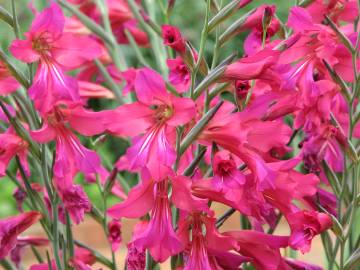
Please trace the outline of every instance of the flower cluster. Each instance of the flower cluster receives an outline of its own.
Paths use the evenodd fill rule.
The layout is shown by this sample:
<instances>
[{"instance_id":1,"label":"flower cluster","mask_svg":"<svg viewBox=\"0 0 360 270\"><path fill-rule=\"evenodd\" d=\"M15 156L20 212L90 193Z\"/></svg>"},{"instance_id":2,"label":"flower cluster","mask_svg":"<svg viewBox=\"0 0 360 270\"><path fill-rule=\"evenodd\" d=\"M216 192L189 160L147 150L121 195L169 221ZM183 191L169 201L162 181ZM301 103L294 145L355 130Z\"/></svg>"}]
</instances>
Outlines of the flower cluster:
<instances>
[{"instance_id":1,"label":"flower cluster","mask_svg":"<svg viewBox=\"0 0 360 270\"><path fill-rule=\"evenodd\" d=\"M259 5L241 17L237 18L252 1L206 1L205 21L198 50L194 47L183 30L169 23L176 1L158 1L165 19L159 23L153 10L158 4L142 5L141 1L105 0L52 0L41 12L32 7L34 18L27 32L20 35L14 6L9 20L17 35L9 47L10 55L29 68L30 72L22 72L4 53L0 53L1 134L0 157L0 176L6 176L17 185L14 196L20 214L0 220L0 261L20 267L22 251L26 246L52 248L52 253L29 269L66 269L89 270L97 260L110 269L116 269L115 252L127 246L126 267L130 270L153 269L170 258L172 269L196 270L245 269L272 270L323 269L317 266L294 258L288 251L310 253L313 238L321 234L329 269L355 269L358 265L359 232L354 229L359 204L358 183L359 173L358 140L360 133L358 100L360 92L359 59L359 4L356 0L304 1L290 9L286 23L276 15L276 5ZM72 233L73 227L87 220L86 216L102 224L113 257L109 259L78 241ZM137 219L130 242L122 243L122 218ZM224 56L221 50L246 32L242 48L235 54ZM40 222L47 237L19 235L36 222ZM223 231L221 227L234 212L240 216L241 226ZM100 194L100 206L88 196L85 186L97 186ZM222 215L217 214L217 204L229 210ZM278 226L288 226L288 234L278 233ZM129 67L129 60L134 58L140 64ZM210 37L214 38L213 49L208 45ZM234 18L230 27L223 23ZM117 147L119 140L128 146ZM109 155L117 156L113 162Z\"/></svg>"}]
</instances>

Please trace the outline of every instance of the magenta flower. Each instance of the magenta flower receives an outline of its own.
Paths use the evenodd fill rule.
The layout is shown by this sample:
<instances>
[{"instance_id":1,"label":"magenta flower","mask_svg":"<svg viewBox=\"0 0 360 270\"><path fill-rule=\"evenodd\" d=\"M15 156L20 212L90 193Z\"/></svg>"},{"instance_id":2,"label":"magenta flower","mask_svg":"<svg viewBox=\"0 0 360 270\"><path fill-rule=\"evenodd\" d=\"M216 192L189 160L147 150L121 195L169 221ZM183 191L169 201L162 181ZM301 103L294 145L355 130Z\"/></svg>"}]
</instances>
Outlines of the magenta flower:
<instances>
[{"instance_id":1,"label":"magenta flower","mask_svg":"<svg viewBox=\"0 0 360 270\"><path fill-rule=\"evenodd\" d=\"M41 143L46 143L52 140L56 140L56 158L54 168L54 177L61 179L68 179L69 174L71 179L78 172L80 171L87 175L101 172L100 159L95 152L84 147L67 124L72 128L82 134L89 136L101 133L104 129L103 125L97 121L102 117L100 113L93 112L85 109L81 106L74 104L66 106L62 105L56 107L46 115L45 121L42 128L36 131L31 131L31 135L34 140Z\"/></svg>"},{"instance_id":2,"label":"magenta flower","mask_svg":"<svg viewBox=\"0 0 360 270\"><path fill-rule=\"evenodd\" d=\"M79 101L79 96L78 87L75 80L64 73L64 69L74 68L78 67L87 61L92 60L101 54L101 49L96 41L86 36L67 33L63 32L65 19L60 7L52 2L51 6L38 13L29 30L25 35L26 40L15 40L11 45L10 50L15 57L24 62L28 63L40 61L33 83L29 90L29 95L35 102L36 107L40 112L45 113L51 110L54 105L59 101Z\"/></svg>"},{"instance_id":3,"label":"magenta flower","mask_svg":"<svg viewBox=\"0 0 360 270\"><path fill-rule=\"evenodd\" d=\"M176 89L179 93L183 93L187 91L188 91L189 88L191 83L190 72L188 68L184 62L183 61L181 57L178 57L174 59L167 59L167 65L169 68L169 82L176 87Z\"/></svg>"},{"instance_id":4,"label":"magenta flower","mask_svg":"<svg viewBox=\"0 0 360 270\"><path fill-rule=\"evenodd\" d=\"M21 161L25 168L28 168L27 156L28 150L28 143L16 134L12 128L10 128L4 133L0 134L0 139L2 143L0 147L0 176L6 176L6 170L11 159L18 155Z\"/></svg>"},{"instance_id":5,"label":"magenta flower","mask_svg":"<svg viewBox=\"0 0 360 270\"><path fill-rule=\"evenodd\" d=\"M179 29L174 26L170 25L162 25L162 36L164 45L166 45L170 47L181 54L185 52L185 45L186 43L179 30Z\"/></svg>"},{"instance_id":6,"label":"magenta flower","mask_svg":"<svg viewBox=\"0 0 360 270\"><path fill-rule=\"evenodd\" d=\"M243 231L226 232L225 235L233 237L237 242L239 246L238 252L244 256L250 258L251 263L255 266L257 270L271 270L288 269L285 263L285 260L281 257L280 248L284 248L288 246L288 237L284 236L279 236L271 235L260 232L253 230L241 230Z\"/></svg>"},{"instance_id":7,"label":"magenta flower","mask_svg":"<svg viewBox=\"0 0 360 270\"><path fill-rule=\"evenodd\" d=\"M236 162L236 156L225 150L223 150L216 153L213 158L213 169L214 175L212 179L212 182L215 188L220 190L225 189L229 190L230 189L235 189L240 188L245 182L245 176L238 170L238 166L239 166Z\"/></svg>"},{"instance_id":8,"label":"magenta flower","mask_svg":"<svg viewBox=\"0 0 360 270\"><path fill-rule=\"evenodd\" d=\"M88 198L81 185L73 185L66 183L71 181L67 181L61 182L57 179L56 187L65 208L68 212L71 218L76 225L83 221L85 213L91 211L91 203Z\"/></svg>"},{"instance_id":9,"label":"magenta flower","mask_svg":"<svg viewBox=\"0 0 360 270\"><path fill-rule=\"evenodd\" d=\"M144 270L146 265L146 257L145 250L141 249L139 249L134 245L135 244L131 242L127 245L128 251L126 259L126 265L128 270Z\"/></svg>"},{"instance_id":10,"label":"magenta flower","mask_svg":"<svg viewBox=\"0 0 360 270\"><path fill-rule=\"evenodd\" d=\"M4 258L16 247L17 243L18 236L32 225L41 219L41 214L35 211L26 212L15 216L0 220L0 259Z\"/></svg>"},{"instance_id":11,"label":"magenta flower","mask_svg":"<svg viewBox=\"0 0 360 270\"><path fill-rule=\"evenodd\" d=\"M108 214L114 218L119 218L123 217L130 218L137 218L143 216L151 210L151 217L149 223L145 224L133 237L132 242L137 249L149 249L152 256L156 261L163 262L170 256L178 253L183 249L182 245L175 233L172 226L171 219L171 211L168 196L168 180L156 182L147 176L143 178L143 182L139 184L129 192L127 199L123 202L112 207L108 210Z\"/></svg>"},{"instance_id":12,"label":"magenta flower","mask_svg":"<svg viewBox=\"0 0 360 270\"><path fill-rule=\"evenodd\" d=\"M132 170L147 167L155 179L161 179L167 175L176 158L176 154L174 149L175 131L175 126L187 124L195 115L195 106L193 101L188 98L179 98L169 94L166 90L165 83L159 74L147 68L143 68L137 72L135 83L135 91L139 101L121 106L113 111L108 111L109 115L105 124L111 133L121 136L135 136L133 140L133 144L127 151L126 156ZM142 134L141 136L136 136Z\"/></svg>"},{"instance_id":13,"label":"magenta flower","mask_svg":"<svg viewBox=\"0 0 360 270\"><path fill-rule=\"evenodd\" d=\"M118 221L114 219L108 223L108 239L111 244L112 250L114 252L116 252L119 248L122 240L121 235L121 223Z\"/></svg>"},{"instance_id":14,"label":"magenta flower","mask_svg":"<svg viewBox=\"0 0 360 270\"><path fill-rule=\"evenodd\" d=\"M313 211L300 211L287 215L286 217L289 223L291 230L291 235L289 241L289 245L295 249L299 249L303 253L310 251L311 246L311 242L314 237L332 226L332 221L330 217L326 214Z\"/></svg>"},{"instance_id":15,"label":"magenta flower","mask_svg":"<svg viewBox=\"0 0 360 270\"><path fill-rule=\"evenodd\" d=\"M278 59L280 52L274 50L264 49L250 56L245 57L234 63L227 66L225 71L221 77L221 80L247 80L260 79L270 81L279 80L279 75L274 71L271 68L277 64Z\"/></svg>"},{"instance_id":16,"label":"magenta flower","mask_svg":"<svg viewBox=\"0 0 360 270\"><path fill-rule=\"evenodd\" d=\"M248 261L248 259L233 252L238 248L236 241L230 236L220 234L216 228L216 219L205 216L199 213L194 213L179 222L179 230L178 234L181 238L186 247L184 258L184 266L183 270L202 269L206 270L221 269L238 269L241 263Z\"/></svg>"},{"instance_id":17,"label":"magenta flower","mask_svg":"<svg viewBox=\"0 0 360 270\"><path fill-rule=\"evenodd\" d=\"M326 60L343 79L347 81L353 81L353 76L351 60L351 54L340 41L335 33L326 25L315 23L312 17L306 9L299 7L293 7L290 11L288 22L288 26L294 30L297 35L296 39L287 50L283 51L279 59L279 64L297 63L292 72L290 78L294 77L299 78L304 77L304 81L309 81L310 77L305 75L307 68L311 69L311 74L315 74L316 70L322 74L326 73L323 60Z\"/></svg>"},{"instance_id":18,"label":"magenta flower","mask_svg":"<svg viewBox=\"0 0 360 270\"><path fill-rule=\"evenodd\" d=\"M353 22L358 15L358 6L356 1L351 0L349 1L314 1L308 6L306 8L313 20L317 23L321 23L324 17L324 15L328 15L335 23L340 21L345 22Z\"/></svg>"},{"instance_id":19,"label":"magenta flower","mask_svg":"<svg viewBox=\"0 0 360 270\"><path fill-rule=\"evenodd\" d=\"M10 73L6 66L1 62L0 63L0 95L4 96L14 92L15 91L20 87L20 85L16 80Z\"/></svg>"}]
</instances>

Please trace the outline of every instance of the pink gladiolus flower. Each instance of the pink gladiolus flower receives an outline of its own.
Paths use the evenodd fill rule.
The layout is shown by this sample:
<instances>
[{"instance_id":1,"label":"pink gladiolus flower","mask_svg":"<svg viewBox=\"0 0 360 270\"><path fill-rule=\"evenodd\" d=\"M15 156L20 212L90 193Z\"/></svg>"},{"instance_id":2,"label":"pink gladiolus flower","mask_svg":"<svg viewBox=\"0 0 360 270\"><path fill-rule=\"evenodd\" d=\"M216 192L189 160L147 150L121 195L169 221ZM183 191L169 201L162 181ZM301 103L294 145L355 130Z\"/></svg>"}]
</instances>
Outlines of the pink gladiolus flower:
<instances>
[{"instance_id":1,"label":"pink gladiolus flower","mask_svg":"<svg viewBox=\"0 0 360 270\"><path fill-rule=\"evenodd\" d=\"M173 190L171 198L172 203L178 208L184 211L189 213L198 212L205 212L212 216L212 212L208 206L208 200L199 198L193 195L191 191L192 181L191 179L184 176L176 176L172 178L172 190Z\"/></svg>"},{"instance_id":2,"label":"pink gladiolus flower","mask_svg":"<svg viewBox=\"0 0 360 270\"><path fill-rule=\"evenodd\" d=\"M164 180L160 182L156 182L147 176L143 178L143 182L131 190L126 200L122 203L116 205L108 210L108 214L114 218L122 218L120 217L134 218L141 217L151 210L151 218L149 223L143 226L141 230L134 235L132 242L139 250L148 248L152 256L156 261L163 262L170 256L176 254L182 250L183 248L173 229L171 221L171 211L167 191L168 193L168 180Z\"/></svg>"},{"instance_id":3,"label":"pink gladiolus flower","mask_svg":"<svg viewBox=\"0 0 360 270\"><path fill-rule=\"evenodd\" d=\"M291 235L289 241L290 246L295 249L299 249L303 254L309 251L311 247L311 242L314 237L332 226L332 221L330 217L326 214L313 211L297 211L299 212L292 213L286 216L290 226L291 230Z\"/></svg>"},{"instance_id":4,"label":"pink gladiolus flower","mask_svg":"<svg viewBox=\"0 0 360 270\"><path fill-rule=\"evenodd\" d=\"M146 257L145 250L141 249L139 249L133 244L135 243L130 242L127 247L128 247L128 253L126 259L126 265L128 270L144 270L146 265Z\"/></svg>"},{"instance_id":5,"label":"pink gladiolus flower","mask_svg":"<svg viewBox=\"0 0 360 270\"><path fill-rule=\"evenodd\" d=\"M180 32L179 29L171 25L162 25L162 36L164 45L170 46L172 48L176 51L182 54L183 53L185 52L185 41Z\"/></svg>"},{"instance_id":6,"label":"pink gladiolus flower","mask_svg":"<svg viewBox=\"0 0 360 270\"><path fill-rule=\"evenodd\" d=\"M236 156L225 150L223 150L216 153L213 158L213 167L214 177L212 178L212 182L215 188L220 190L225 189L233 189L240 188L245 182L245 176L238 170L238 166L236 163Z\"/></svg>"},{"instance_id":7,"label":"pink gladiolus flower","mask_svg":"<svg viewBox=\"0 0 360 270\"><path fill-rule=\"evenodd\" d=\"M345 81L353 81L353 76L351 60L351 54L340 41L332 29L322 24L316 24L306 9L299 7L293 7L290 11L288 22L288 26L292 28L297 33L301 33L295 42L284 51L282 53L279 59L279 64L285 64L297 62L297 64L293 69L291 77L301 78L308 68L311 70L311 74L315 74L316 69L321 72L324 68L323 60L330 64L334 69ZM304 81L307 81L312 77L306 76Z\"/></svg>"},{"instance_id":8,"label":"pink gladiolus flower","mask_svg":"<svg viewBox=\"0 0 360 270\"><path fill-rule=\"evenodd\" d=\"M189 69L180 57L178 57L174 59L168 59L167 62L170 71L169 76L169 80L171 84L175 86L178 92L183 93L187 91L188 91L191 82L190 73Z\"/></svg>"},{"instance_id":9,"label":"pink gladiolus flower","mask_svg":"<svg viewBox=\"0 0 360 270\"><path fill-rule=\"evenodd\" d=\"M169 171L175 160L176 156L174 148L175 131L175 127L189 122L195 115L195 106L193 101L188 98L179 98L169 94L166 90L165 83L159 74L146 67L137 71L135 82L135 89L137 97L139 101L121 106L114 111L110 111L105 124L110 132L120 136L133 136L143 134L142 136L138 136L133 139L133 145L127 150L126 157L130 164L130 169L139 169L147 166L154 179L160 179L169 174Z\"/></svg>"},{"instance_id":10,"label":"pink gladiolus flower","mask_svg":"<svg viewBox=\"0 0 360 270\"><path fill-rule=\"evenodd\" d=\"M316 204L319 204L335 217L337 216L337 210L338 204L336 196L332 193L320 188L318 188L317 192L315 195L306 197L304 199L311 207L314 211L318 209L318 205Z\"/></svg>"},{"instance_id":11,"label":"pink gladiolus flower","mask_svg":"<svg viewBox=\"0 0 360 270\"><path fill-rule=\"evenodd\" d=\"M63 33L65 19L61 9L54 3L37 15L30 28L30 31L25 34L26 40L15 40L11 45L10 50L18 59L28 63L40 61L34 80L33 84L29 90L29 95L35 102L36 107L40 112L45 113L51 110L54 105L59 101L79 101L79 93L77 84L75 80L64 73L64 68L74 68L78 67L87 61L92 60L101 54L101 49L96 41L86 36L67 33Z\"/></svg>"},{"instance_id":12,"label":"pink gladiolus flower","mask_svg":"<svg viewBox=\"0 0 360 270\"><path fill-rule=\"evenodd\" d=\"M198 213L194 213L184 220L180 221L179 228L179 235L184 243L188 247L185 251L185 261L183 270L202 269L206 270L221 269L238 269L241 263L247 261L247 258L243 257L231 252L238 248L236 241L231 237L220 234L217 230L215 225L216 219L207 217ZM206 230L202 229L205 225Z\"/></svg>"},{"instance_id":13,"label":"pink gladiolus flower","mask_svg":"<svg viewBox=\"0 0 360 270\"><path fill-rule=\"evenodd\" d=\"M91 212L91 204L86 194L83 189L81 185L74 185L65 182L71 182L67 181L61 182L57 179L56 187L65 208L68 212L71 218L76 225L83 221L85 212Z\"/></svg>"},{"instance_id":14,"label":"pink gladiolus flower","mask_svg":"<svg viewBox=\"0 0 360 270\"><path fill-rule=\"evenodd\" d=\"M245 22L241 27L241 30L245 30L250 29L251 31L247 37L244 42L244 50L247 55L251 55L255 53L260 50L263 46L263 41L264 29L266 32L265 41L265 45L271 41L271 37L275 35L278 31L280 27L279 20L275 16L276 6L261 5L263 6L258 7L255 12L248 17Z\"/></svg>"},{"instance_id":15,"label":"pink gladiolus flower","mask_svg":"<svg viewBox=\"0 0 360 270\"><path fill-rule=\"evenodd\" d=\"M288 237L284 236L276 236L263 233L251 230L244 230L242 231L227 232L224 234L232 237L238 242L239 248L238 252L244 256L248 257L257 270L271 270L288 269L280 253L280 248L284 248L288 246Z\"/></svg>"},{"instance_id":16,"label":"pink gladiolus flower","mask_svg":"<svg viewBox=\"0 0 360 270\"><path fill-rule=\"evenodd\" d=\"M255 79L270 80L278 80L278 75L273 71L271 69L277 62L279 55L279 51L265 49L253 55L243 58L236 62L232 64L228 65L225 71L221 77L221 80L251 80Z\"/></svg>"},{"instance_id":17,"label":"pink gladiolus flower","mask_svg":"<svg viewBox=\"0 0 360 270\"><path fill-rule=\"evenodd\" d=\"M16 134L12 128L9 128L7 132L0 134L0 141L3 143L0 147L0 176L5 176L6 172L5 172L11 159L17 155L20 159L21 162L27 170L28 166L27 159L28 147L28 143Z\"/></svg>"},{"instance_id":18,"label":"pink gladiolus flower","mask_svg":"<svg viewBox=\"0 0 360 270\"><path fill-rule=\"evenodd\" d=\"M95 152L84 147L80 141L66 125L67 124L75 130L84 135L90 136L103 132L104 128L98 120L102 118L101 114L87 110L78 105L74 104L74 105L65 106L63 105L55 107L50 113L46 115L45 123L41 129L36 131L32 131L31 135L34 140L41 143L45 143L55 139L56 143L56 157L54 169L54 176L60 179L66 179L69 174L71 179L74 174L80 171L88 175L95 173L101 172L100 164L100 160Z\"/></svg>"},{"instance_id":19,"label":"pink gladiolus flower","mask_svg":"<svg viewBox=\"0 0 360 270\"><path fill-rule=\"evenodd\" d=\"M329 1L316 0L312 2L305 8L311 15L312 19L317 23L321 23L325 15L329 16L334 22L342 21L347 22L353 22L357 16L359 11L358 10L358 6L355 0L345 1L346 0L333 1L335 0Z\"/></svg>"},{"instance_id":20,"label":"pink gladiolus flower","mask_svg":"<svg viewBox=\"0 0 360 270\"><path fill-rule=\"evenodd\" d=\"M1 220L0 221L0 259L5 258L15 247L17 243L17 238L20 234L26 230L32 225L41 219L41 213L34 211L23 213L16 216L11 217Z\"/></svg>"},{"instance_id":21,"label":"pink gladiolus flower","mask_svg":"<svg viewBox=\"0 0 360 270\"><path fill-rule=\"evenodd\" d=\"M109 242L111 243L112 251L115 252L119 249L121 241L122 241L121 234L121 223L115 219L108 223L108 229L109 233L108 238Z\"/></svg>"},{"instance_id":22,"label":"pink gladiolus flower","mask_svg":"<svg viewBox=\"0 0 360 270\"><path fill-rule=\"evenodd\" d=\"M301 143L302 153L305 168L311 172L318 173L322 170L321 169L320 165L323 160L327 161L333 170L339 172L343 170L343 161L344 157L341 148L337 138L342 137L341 133L338 129L331 125L323 125L319 129L317 134L312 135L314 136L309 136Z\"/></svg>"},{"instance_id":23,"label":"pink gladiolus flower","mask_svg":"<svg viewBox=\"0 0 360 270\"><path fill-rule=\"evenodd\" d=\"M7 95L17 90L20 86L20 85L16 80L14 77L12 77L6 66L1 62L0 63L0 95Z\"/></svg>"}]
</instances>

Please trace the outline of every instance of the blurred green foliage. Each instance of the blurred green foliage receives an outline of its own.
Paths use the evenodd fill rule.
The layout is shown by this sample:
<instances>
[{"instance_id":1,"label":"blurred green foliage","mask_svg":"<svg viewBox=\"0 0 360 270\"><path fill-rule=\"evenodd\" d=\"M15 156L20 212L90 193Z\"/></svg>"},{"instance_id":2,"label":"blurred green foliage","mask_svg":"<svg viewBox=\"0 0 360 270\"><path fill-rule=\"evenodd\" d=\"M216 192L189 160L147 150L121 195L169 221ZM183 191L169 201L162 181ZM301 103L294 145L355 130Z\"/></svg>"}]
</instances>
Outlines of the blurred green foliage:
<instances>
[{"instance_id":1,"label":"blurred green foliage","mask_svg":"<svg viewBox=\"0 0 360 270\"><path fill-rule=\"evenodd\" d=\"M205 1L201 0L177 0L170 19L170 23L180 28L184 36L197 48L199 47L200 37L203 24L205 8ZM125 151L128 144L126 141L118 138L109 138L96 149L102 158L104 166L108 169L111 169L112 165ZM264 4L277 4L277 16L285 23L287 18L288 10L295 2L280 0L254 0L251 4L240 10L229 20L224 25L224 29L238 18L255 7ZM7 216L15 212L16 204L12 196L16 186L5 176L0 182L0 218ZM27 31L33 18L32 12L29 6L30 0L15 0L18 18L22 34ZM240 57L242 53L243 41L246 36L246 32L235 38L221 50L220 59L225 57L232 52L236 52ZM0 45L3 50L8 53L8 46L15 37L11 28L0 20ZM84 183L85 189L93 203L101 208L101 200L99 190L96 184L86 184L80 174L76 181ZM93 109L99 110L116 106L114 102L93 100L90 105ZM120 46L123 50L127 60L130 65L138 66L134 53L128 46ZM215 35L213 32L208 38L205 55L210 61L214 42ZM49 0L33 0L34 7L40 10L46 6ZM0 5L10 12L11 0L0 0ZM159 9L155 7L157 19L157 23L162 24L164 22ZM136 177L129 175L125 175L126 179L130 181L129 186L135 185ZM12 58L13 60L23 72L27 72L26 66ZM141 49L144 54L148 59L150 63L155 62L147 52L147 49ZM156 6L159 1L167 2L167 0L146 0ZM87 147L91 147L91 143L83 138L82 139ZM231 2L223 0L223 5ZM114 198L110 198L110 205L114 200Z\"/></svg>"}]
</instances>

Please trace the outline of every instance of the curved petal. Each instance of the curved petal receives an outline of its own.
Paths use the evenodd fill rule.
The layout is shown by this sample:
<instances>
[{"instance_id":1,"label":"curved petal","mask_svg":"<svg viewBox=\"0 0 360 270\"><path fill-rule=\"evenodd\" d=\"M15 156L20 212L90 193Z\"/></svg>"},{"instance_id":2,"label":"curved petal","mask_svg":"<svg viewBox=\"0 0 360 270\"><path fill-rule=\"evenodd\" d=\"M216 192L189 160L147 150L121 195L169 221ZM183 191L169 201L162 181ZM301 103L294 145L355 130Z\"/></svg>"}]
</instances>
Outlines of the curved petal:
<instances>
[{"instance_id":1,"label":"curved petal","mask_svg":"<svg viewBox=\"0 0 360 270\"><path fill-rule=\"evenodd\" d=\"M52 53L57 62L61 65L67 68L72 69L76 68L87 62L99 57L102 53L102 49L97 41L89 37L81 35L75 35L71 33L64 33L61 37L56 43L55 48L52 49Z\"/></svg>"},{"instance_id":2,"label":"curved petal","mask_svg":"<svg viewBox=\"0 0 360 270\"><path fill-rule=\"evenodd\" d=\"M188 98L185 98L171 97L171 101L173 108L173 115L166 123L169 125L174 126L183 125L189 122L195 117L196 113L195 104L192 99Z\"/></svg>"},{"instance_id":3,"label":"curved petal","mask_svg":"<svg viewBox=\"0 0 360 270\"><path fill-rule=\"evenodd\" d=\"M32 138L36 141L40 143L46 143L50 141L55 139L57 135L55 129L47 123L45 122L42 127L41 129L34 131L30 131L30 134Z\"/></svg>"},{"instance_id":4,"label":"curved petal","mask_svg":"<svg viewBox=\"0 0 360 270\"><path fill-rule=\"evenodd\" d=\"M40 59L40 55L35 51L32 49L32 45L31 40L19 40L17 39L12 42L9 48L9 51L18 59L24 62L29 63L37 61Z\"/></svg>"},{"instance_id":5,"label":"curved petal","mask_svg":"<svg viewBox=\"0 0 360 270\"><path fill-rule=\"evenodd\" d=\"M119 136L134 136L144 132L153 124L152 118L153 112L150 108L138 102L134 102L134 103L121 106L114 110L105 111L104 118L104 123L107 129L111 132Z\"/></svg>"},{"instance_id":6,"label":"curved petal","mask_svg":"<svg viewBox=\"0 0 360 270\"><path fill-rule=\"evenodd\" d=\"M172 179L172 190L171 201L175 204L177 208L190 212L203 211L210 213L211 212L208 207L206 199L201 199L196 197L191 194L191 190L192 180L184 176L177 176Z\"/></svg>"},{"instance_id":7,"label":"curved petal","mask_svg":"<svg viewBox=\"0 0 360 270\"><path fill-rule=\"evenodd\" d=\"M105 115L103 112L96 112L87 110L81 106L77 106L74 108L69 109L68 120L71 127L78 132L83 135L87 136L91 136L102 133L105 129L105 125L103 119Z\"/></svg>"},{"instance_id":8,"label":"curved petal","mask_svg":"<svg viewBox=\"0 0 360 270\"><path fill-rule=\"evenodd\" d=\"M143 103L148 105L152 105L162 103L168 103L169 99L169 94L167 93L165 83L162 77L156 72L149 68L143 68L138 70L135 81L135 89L138 100Z\"/></svg>"},{"instance_id":9,"label":"curved petal","mask_svg":"<svg viewBox=\"0 0 360 270\"><path fill-rule=\"evenodd\" d=\"M45 33L50 33L53 39L56 39L60 37L63 31L65 22L65 18L61 9L54 1L50 6L46 8L37 15L32 23L30 30L31 33L38 33L36 34Z\"/></svg>"},{"instance_id":10,"label":"curved petal","mask_svg":"<svg viewBox=\"0 0 360 270\"><path fill-rule=\"evenodd\" d=\"M111 217L116 218L126 217L127 218L137 218L142 216L149 212L149 210L153 207L154 203L154 182L150 179L145 179L135 187L129 192L128 197L124 202L117 204L110 208L109 208L107 212Z\"/></svg>"}]
</instances>

